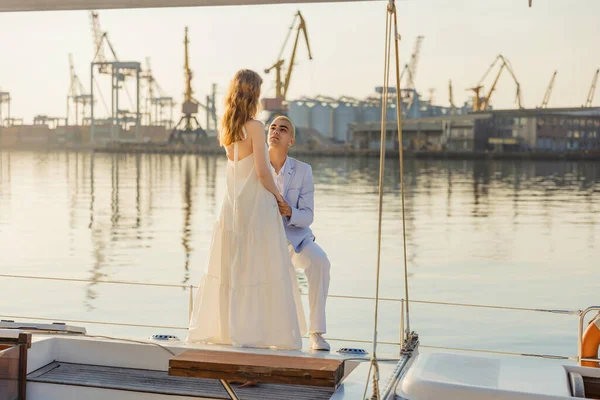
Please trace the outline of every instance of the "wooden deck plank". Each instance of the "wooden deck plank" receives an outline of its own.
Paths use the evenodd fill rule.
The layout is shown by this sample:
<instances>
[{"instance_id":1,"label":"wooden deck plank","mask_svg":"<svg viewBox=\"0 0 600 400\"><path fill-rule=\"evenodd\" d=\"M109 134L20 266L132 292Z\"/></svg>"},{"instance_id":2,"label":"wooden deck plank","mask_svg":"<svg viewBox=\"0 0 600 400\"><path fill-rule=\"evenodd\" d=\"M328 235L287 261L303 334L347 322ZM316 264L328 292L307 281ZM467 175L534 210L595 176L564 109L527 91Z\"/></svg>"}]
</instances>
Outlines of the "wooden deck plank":
<instances>
[{"instance_id":1,"label":"wooden deck plank","mask_svg":"<svg viewBox=\"0 0 600 400\"><path fill-rule=\"evenodd\" d=\"M35 382L90 387L170 395L178 395L202 398L229 398L218 380L208 379L192 379L168 375L166 371L157 371L137 369L57 362L53 362L28 375L28 382ZM283 400L287 399L302 400L328 400L333 394L333 390L329 388L319 388L304 386L269 384L260 384L255 387L240 388L233 385L235 391L242 400Z\"/></svg>"},{"instance_id":2,"label":"wooden deck plank","mask_svg":"<svg viewBox=\"0 0 600 400\"><path fill-rule=\"evenodd\" d=\"M312 379L305 382L307 383L299 383L298 378L280 377L273 375L246 373L243 374L208 371L203 370L199 371L187 369L169 369L169 376L193 378L215 379L224 379L236 381L241 381L252 380L257 382L283 384L311 386L312 387L334 388L336 385L334 380L318 379Z\"/></svg>"},{"instance_id":3,"label":"wooden deck plank","mask_svg":"<svg viewBox=\"0 0 600 400\"><path fill-rule=\"evenodd\" d=\"M216 379L252 380L260 382L329 387L334 388L338 386L344 374L344 360L247 353L223 351L199 350L188 350L169 360L169 375Z\"/></svg>"},{"instance_id":4,"label":"wooden deck plank","mask_svg":"<svg viewBox=\"0 0 600 400\"><path fill-rule=\"evenodd\" d=\"M265 367L281 369L287 368L292 369L317 369L325 371L336 371L343 360L320 358L264 354L234 352L230 351L196 350L187 350L171 359L173 363L197 362L200 360L207 363L217 363L233 365L238 364L242 361L256 367Z\"/></svg>"}]
</instances>

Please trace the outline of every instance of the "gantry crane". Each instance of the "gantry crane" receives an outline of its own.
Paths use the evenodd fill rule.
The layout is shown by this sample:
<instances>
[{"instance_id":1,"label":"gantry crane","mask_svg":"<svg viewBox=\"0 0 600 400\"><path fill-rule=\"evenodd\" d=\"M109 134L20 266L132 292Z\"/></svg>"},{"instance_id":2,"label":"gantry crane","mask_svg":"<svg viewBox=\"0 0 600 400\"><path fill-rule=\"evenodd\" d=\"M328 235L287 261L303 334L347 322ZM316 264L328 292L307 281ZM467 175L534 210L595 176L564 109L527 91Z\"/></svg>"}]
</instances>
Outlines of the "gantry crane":
<instances>
[{"instance_id":1,"label":"gantry crane","mask_svg":"<svg viewBox=\"0 0 600 400\"><path fill-rule=\"evenodd\" d=\"M108 32L102 31L99 19L99 14L94 11L90 11L89 14L92 27L94 50L94 62L98 63L98 69L101 74L112 74L112 66L108 61L105 54L104 44L107 44L115 61L119 61L113 46L108 37Z\"/></svg>"},{"instance_id":2,"label":"gantry crane","mask_svg":"<svg viewBox=\"0 0 600 400\"><path fill-rule=\"evenodd\" d=\"M508 70L516 85L516 100L519 108L523 108L522 105L520 84L508 60L502 55L498 55L479 82L475 87L468 89L469 90L474 91L475 95L473 106L473 111L483 111L487 109L490 103L491 97L496 87L501 74L504 69ZM500 68L487 95L483 97L480 96L480 93L483 88L483 82L490 72L500 62Z\"/></svg>"},{"instance_id":3,"label":"gantry crane","mask_svg":"<svg viewBox=\"0 0 600 400\"><path fill-rule=\"evenodd\" d=\"M87 119L88 111L88 107L91 106L92 98L85 90L75 70L72 54L69 54L70 80L70 85L67 98L67 113L65 121L67 126L69 123L69 119L72 111L71 107L74 105L75 126L78 126L80 121L83 121ZM79 107L81 104L81 114Z\"/></svg>"},{"instance_id":4,"label":"gantry crane","mask_svg":"<svg viewBox=\"0 0 600 400\"><path fill-rule=\"evenodd\" d=\"M167 129L171 129L173 125L173 111L175 104L174 99L170 96L165 95L161 87L158 83L152 71L150 57L146 57L146 70L142 73L142 77L147 83L148 96L146 100L146 113L148 116L148 125L156 124L165 126Z\"/></svg>"},{"instance_id":5,"label":"gantry crane","mask_svg":"<svg viewBox=\"0 0 600 400\"><path fill-rule=\"evenodd\" d=\"M94 46L94 57L92 63L90 85L90 95L92 96L91 119L91 126L90 133L92 144L95 140L95 134L94 91L94 71L97 67L99 74L107 74L111 75L111 106L109 119L111 140L116 141L120 141L120 134L123 126L134 124L135 128L135 138L140 141L140 89L140 85L141 63L134 61L125 62L119 60L114 49L108 37L108 33L101 31L98 12L90 11L90 18L92 26L92 30ZM120 90L124 88L131 104L136 110L132 112L120 108ZM124 83L127 77L134 77L136 86L135 101L133 99ZM106 58L104 46L106 42L113 57L112 62Z\"/></svg>"},{"instance_id":6,"label":"gantry crane","mask_svg":"<svg viewBox=\"0 0 600 400\"><path fill-rule=\"evenodd\" d=\"M274 68L276 73L276 95L275 99L265 99L265 109L273 111L279 111L283 110L282 104L286 99L291 80L295 60L301 33L303 34L308 51L309 60L313 60L305 21L300 11L297 11L291 26L275 63L263 72L270 73ZM285 65L285 61L282 56L292 32L298 21L293 49L289 60L289 64L284 79L282 71Z\"/></svg>"},{"instance_id":7,"label":"gantry crane","mask_svg":"<svg viewBox=\"0 0 600 400\"><path fill-rule=\"evenodd\" d=\"M216 134L217 130L217 125L216 102L216 92L217 90L215 82L212 85L212 93L206 96L206 104L200 103L200 106L205 110L206 114L206 130L210 132L211 128ZM211 120L212 122L212 129L211 126Z\"/></svg>"},{"instance_id":8,"label":"gantry crane","mask_svg":"<svg viewBox=\"0 0 600 400\"><path fill-rule=\"evenodd\" d=\"M557 71L554 71L554 72L551 79L546 91L540 108L547 108L554 84L556 75L557 75Z\"/></svg>"},{"instance_id":9,"label":"gantry crane","mask_svg":"<svg viewBox=\"0 0 600 400\"><path fill-rule=\"evenodd\" d=\"M592 107L593 99L594 99L595 91L598 79L600 73L600 69L597 69L594 75L590 89L588 93L587 99L585 104L584 107Z\"/></svg>"}]
</instances>

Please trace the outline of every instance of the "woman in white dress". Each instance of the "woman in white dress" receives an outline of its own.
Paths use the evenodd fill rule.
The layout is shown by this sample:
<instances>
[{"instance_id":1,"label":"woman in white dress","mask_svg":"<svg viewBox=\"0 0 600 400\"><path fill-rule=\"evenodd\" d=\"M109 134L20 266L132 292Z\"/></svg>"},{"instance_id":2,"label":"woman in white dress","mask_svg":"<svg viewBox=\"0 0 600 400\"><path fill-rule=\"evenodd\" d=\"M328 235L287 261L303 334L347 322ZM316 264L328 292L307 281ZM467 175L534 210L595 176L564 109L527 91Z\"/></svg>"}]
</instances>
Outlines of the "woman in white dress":
<instances>
[{"instance_id":1,"label":"woman in white dress","mask_svg":"<svg viewBox=\"0 0 600 400\"><path fill-rule=\"evenodd\" d=\"M226 193L218 220L215 224L205 272L195 299L193 313L188 332L187 341L221 344L231 344L235 346L287 349L299 349L303 346L301 336L305 329L305 321L294 269L290 257L283 225L277 204L282 198L273 179L270 168L264 126L261 122L254 119L258 111L262 78L251 70L239 70L234 77L225 100L225 109L219 136L221 146L225 147L228 159L227 166Z\"/></svg>"}]
</instances>

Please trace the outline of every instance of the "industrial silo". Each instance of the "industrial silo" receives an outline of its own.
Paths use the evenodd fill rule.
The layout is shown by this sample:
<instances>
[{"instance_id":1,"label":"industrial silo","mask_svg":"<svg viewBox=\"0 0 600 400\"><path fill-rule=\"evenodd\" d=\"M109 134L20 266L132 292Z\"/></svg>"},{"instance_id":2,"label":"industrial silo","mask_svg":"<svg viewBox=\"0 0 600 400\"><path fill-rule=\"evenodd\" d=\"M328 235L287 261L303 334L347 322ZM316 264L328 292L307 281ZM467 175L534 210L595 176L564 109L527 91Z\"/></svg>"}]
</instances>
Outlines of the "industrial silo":
<instances>
[{"instance_id":1,"label":"industrial silo","mask_svg":"<svg viewBox=\"0 0 600 400\"><path fill-rule=\"evenodd\" d=\"M333 136L336 140L344 142L348 141L352 138L347 137L348 128L349 124L357 121L357 108L354 103L348 102L340 102L334 110L333 114L334 114L333 120L334 132Z\"/></svg>"},{"instance_id":2,"label":"industrial silo","mask_svg":"<svg viewBox=\"0 0 600 400\"><path fill-rule=\"evenodd\" d=\"M387 111L386 110L387 114L386 117L387 121L396 121L397 119L397 114L396 105L395 103L393 104L388 104ZM378 119L381 120L381 117Z\"/></svg>"},{"instance_id":3,"label":"industrial silo","mask_svg":"<svg viewBox=\"0 0 600 400\"><path fill-rule=\"evenodd\" d=\"M333 109L331 103L327 102L317 102L311 109L311 115L310 122L311 128L315 129L325 137L333 137Z\"/></svg>"},{"instance_id":4,"label":"industrial silo","mask_svg":"<svg viewBox=\"0 0 600 400\"><path fill-rule=\"evenodd\" d=\"M361 115L360 122L364 123L375 122L379 122L381 119L381 107L373 104L366 104L361 107Z\"/></svg>"},{"instance_id":5,"label":"industrial silo","mask_svg":"<svg viewBox=\"0 0 600 400\"><path fill-rule=\"evenodd\" d=\"M306 128L310 127L310 109L306 101L298 100L289 102L288 109L288 116L293 122L296 127L301 128Z\"/></svg>"}]
</instances>

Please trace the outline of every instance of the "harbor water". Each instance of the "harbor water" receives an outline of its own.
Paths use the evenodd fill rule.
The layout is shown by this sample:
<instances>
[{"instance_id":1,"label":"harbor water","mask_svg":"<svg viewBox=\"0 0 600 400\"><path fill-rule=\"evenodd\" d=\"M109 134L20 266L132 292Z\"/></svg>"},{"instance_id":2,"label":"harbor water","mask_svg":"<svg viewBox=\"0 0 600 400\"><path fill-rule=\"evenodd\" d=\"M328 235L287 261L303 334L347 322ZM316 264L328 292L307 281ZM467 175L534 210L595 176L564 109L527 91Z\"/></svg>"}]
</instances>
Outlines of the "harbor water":
<instances>
[{"instance_id":1,"label":"harbor water","mask_svg":"<svg viewBox=\"0 0 600 400\"><path fill-rule=\"evenodd\" d=\"M53 321L72 320L114 322L124 325L82 323L90 333L143 338L153 333L171 333L184 338L189 310L189 285L197 285L204 269L213 224L217 217L224 194L226 157L221 156L0 151L0 274L65 278L92 282L28 279L0 277L0 315L1 319L47 318ZM421 301L464 303L545 309L575 310L599 303L600 271L597 260L600 253L600 163L575 162L410 160L405 165L405 209L409 299L421 302L410 303L410 327L419 333L423 345L574 356L577 351L577 317L569 315L430 304ZM326 250L331 262L331 295L371 297L375 294L378 199L378 160L373 158L337 158L318 157L302 159L313 166L316 207L314 229L318 243ZM381 263L381 296L388 299L404 299L403 230L398 160L386 160ZM331 297L327 304L328 338L371 341L373 336L373 300ZM381 301L379 340L391 343L399 340L400 302ZM119 281L182 285L178 287L107 284L100 281ZM369 343L332 341L334 348L353 345L372 351ZM307 291L304 275L297 273L303 292ZM399 347L388 344L384 352L395 353ZM154 325L147 329L131 325Z\"/></svg>"}]
</instances>

